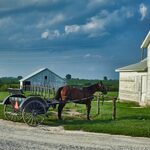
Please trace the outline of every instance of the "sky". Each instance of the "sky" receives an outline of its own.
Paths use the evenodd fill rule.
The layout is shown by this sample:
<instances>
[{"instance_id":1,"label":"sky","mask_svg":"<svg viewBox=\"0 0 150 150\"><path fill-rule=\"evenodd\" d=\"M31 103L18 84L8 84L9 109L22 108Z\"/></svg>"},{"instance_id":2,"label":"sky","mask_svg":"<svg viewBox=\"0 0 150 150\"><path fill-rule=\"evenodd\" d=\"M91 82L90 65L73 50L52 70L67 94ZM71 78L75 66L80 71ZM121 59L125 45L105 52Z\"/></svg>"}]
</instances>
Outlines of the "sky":
<instances>
[{"instance_id":1,"label":"sky","mask_svg":"<svg viewBox=\"0 0 150 150\"><path fill-rule=\"evenodd\" d=\"M110 79L118 79L118 73L115 72L115 69L140 61L141 50L140 46L150 29L150 0L70 0L1 0L0 3L0 77L7 76L11 76L15 77L20 76L25 76L41 68L48 68L62 77L66 77L66 74L71 74L73 78L96 79L102 79L106 76Z\"/></svg>"}]
</instances>

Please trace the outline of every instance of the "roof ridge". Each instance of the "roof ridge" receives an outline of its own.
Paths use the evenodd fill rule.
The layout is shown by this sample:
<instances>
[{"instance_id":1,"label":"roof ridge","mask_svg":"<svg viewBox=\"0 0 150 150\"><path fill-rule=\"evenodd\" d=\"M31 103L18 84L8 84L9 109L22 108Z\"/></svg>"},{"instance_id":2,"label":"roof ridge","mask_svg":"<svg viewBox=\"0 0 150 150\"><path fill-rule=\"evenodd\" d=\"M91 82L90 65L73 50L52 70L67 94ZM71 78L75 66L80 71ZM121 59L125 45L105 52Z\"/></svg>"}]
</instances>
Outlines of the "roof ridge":
<instances>
[{"instance_id":1,"label":"roof ridge","mask_svg":"<svg viewBox=\"0 0 150 150\"><path fill-rule=\"evenodd\" d=\"M39 69L36 71L26 76L19 81L23 81L28 79L43 71L46 70L50 71L50 72L60 78L65 81L64 79L49 69L47 68L42 68L40 69Z\"/></svg>"}]
</instances>

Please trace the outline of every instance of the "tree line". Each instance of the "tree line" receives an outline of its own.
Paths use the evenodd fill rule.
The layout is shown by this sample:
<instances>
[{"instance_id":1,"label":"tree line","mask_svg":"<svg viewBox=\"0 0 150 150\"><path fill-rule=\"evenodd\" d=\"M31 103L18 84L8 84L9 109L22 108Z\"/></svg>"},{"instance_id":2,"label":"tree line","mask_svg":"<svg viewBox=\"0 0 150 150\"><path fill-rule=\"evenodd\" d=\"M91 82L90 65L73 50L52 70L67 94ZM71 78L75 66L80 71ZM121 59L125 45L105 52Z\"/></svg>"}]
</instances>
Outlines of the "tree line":
<instances>
[{"instance_id":1,"label":"tree line","mask_svg":"<svg viewBox=\"0 0 150 150\"><path fill-rule=\"evenodd\" d=\"M1 77L0 80L0 91L7 91L8 88L19 88L19 81L22 77L23 76L20 76L16 77Z\"/></svg>"},{"instance_id":2,"label":"tree line","mask_svg":"<svg viewBox=\"0 0 150 150\"><path fill-rule=\"evenodd\" d=\"M108 91L118 91L119 89L119 81L117 80L102 80L94 79L96 80L85 79L81 79L75 78L77 79L72 78L72 79L67 80L67 84L73 87L76 87L81 88L86 86L90 86L91 85L97 83L101 81L103 81L103 82L107 88Z\"/></svg>"},{"instance_id":3,"label":"tree line","mask_svg":"<svg viewBox=\"0 0 150 150\"><path fill-rule=\"evenodd\" d=\"M71 75L66 75L66 80L68 85L74 87L83 88L81 87L89 86L96 83L100 82L101 81L97 79L96 81L96 79L94 80L86 79L72 78ZM22 79L22 76L17 76L19 77L4 77L0 78L0 91L5 91L9 88L19 88L19 80ZM117 80L113 80L109 79L108 81L107 77L104 77L103 81L102 79L103 83L107 86L108 91L118 91L119 87L119 81Z\"/></svg>"}]
</instances>

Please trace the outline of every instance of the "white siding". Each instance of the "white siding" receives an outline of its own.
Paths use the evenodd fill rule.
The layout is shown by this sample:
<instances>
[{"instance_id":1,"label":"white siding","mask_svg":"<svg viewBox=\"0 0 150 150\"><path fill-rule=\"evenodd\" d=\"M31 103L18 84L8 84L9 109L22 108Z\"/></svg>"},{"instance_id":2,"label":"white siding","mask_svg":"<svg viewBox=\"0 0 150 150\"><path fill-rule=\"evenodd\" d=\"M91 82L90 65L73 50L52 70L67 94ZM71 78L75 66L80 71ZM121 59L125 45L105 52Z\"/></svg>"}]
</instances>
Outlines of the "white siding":
<instances>
[{"instance_id":1,"label":"white siding","mask_svg":"<svg viewBox=\"0 0 150 150\"><path fill-rule=\"evenodd\" d=\"M150 105L150 32L149 32L146 37L141 46L141 48L147 48L147 65L148 71L146 72L120 72L119 91L119 98L123 100L127 100L136 101L140 103L138 104L145 105Z\"/></svg>"},{"instance_id":2,"label":"white siding","mask_svg":"<svg viewBox=\"0 0 150 150\"><path fill-rule=\"evenodd\" d=\"M148 73L147 86L148 90L147 91L147 97L146 95L147 99L147 104L150 104L150 43L147 49L148 53L147 51L148 55L147 59L148 67Z\"/></svg>"},{"instance_id":3,"label":"white siding","mask_svg":"<svg viewBox=\"0 0 150 150\"><path fill-rule=\"evenodd\" d=\"M141 99L140 103L141 105L145 105L147 102L146 101L147 87L147 75L143 75L141 78L142 83L141 84Z\"/></svg>"},{"instance_id":4,"label":"white siding","mask_svg":"<svg viewBox=\"0 0 150 150\"><path fill-rule=\"evenodd\" d=\"M119 88L119 99L122 100L126 100L140 102L141 100L142 93L141 92L141 87L142 89L141 85L142 79L141 81L142 76L147 75L146 71L145 73L131 72L120 72Z\"/></svg>"},{"instance_id":5,"label":"white siding","mask_svg":"<svg viewBox=\"0 0 150 150\"><path fill-rule=\"evenodd\" d=\"M51 88L55 88L55 90L56 90L60 87L66 84L66 82L61 78L52 72L47 69L43 71L42 71L39 73L38 73L31 77L25 80L24 82L26 81L30 81L31 85L36 85L45 86L49 86ZM21 88L23 84L22 82L21 82L20 83ZM47 79L45 79L45 76L47 76Z\"/></svg>"}]
</instances>

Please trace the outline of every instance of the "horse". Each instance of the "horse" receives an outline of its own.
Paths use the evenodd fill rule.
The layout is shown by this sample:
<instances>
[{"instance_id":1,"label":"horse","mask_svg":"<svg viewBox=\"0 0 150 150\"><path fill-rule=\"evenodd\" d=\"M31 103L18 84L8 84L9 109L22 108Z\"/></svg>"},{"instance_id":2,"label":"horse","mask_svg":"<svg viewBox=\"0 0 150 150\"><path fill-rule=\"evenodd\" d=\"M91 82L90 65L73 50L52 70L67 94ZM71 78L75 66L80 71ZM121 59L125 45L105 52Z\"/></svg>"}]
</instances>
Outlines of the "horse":
<instances>
[{"instance_id":1,"label":"horse","mask_svg":"<svg viewBox=\"0 0 150 150\"><path fill-rule=\"evenodd\" d=\"M107 94L107 92L106 88L102 82L95 84L88 87L84 87L81 89L76 88L68 86L68 85L61 87L60 87L56 93L55 99L59 101L58 112L58 119L62 120L61 113L62 115L62 111L68 100L69 101L76 103L83 104L87 105L86 106L87 112L87 119L90 120L90 115L89 117L91 108L91 102L93 98L93 94L97 91L101 91L103 94Z\"/></svg>"}]
</instances>

